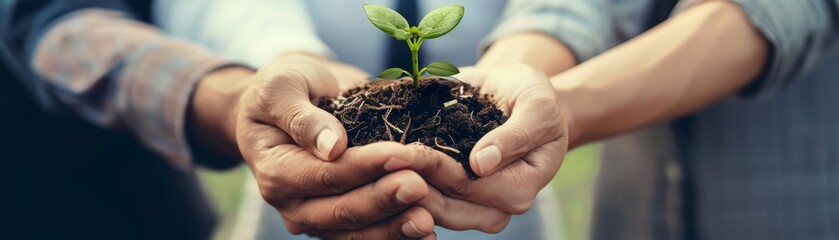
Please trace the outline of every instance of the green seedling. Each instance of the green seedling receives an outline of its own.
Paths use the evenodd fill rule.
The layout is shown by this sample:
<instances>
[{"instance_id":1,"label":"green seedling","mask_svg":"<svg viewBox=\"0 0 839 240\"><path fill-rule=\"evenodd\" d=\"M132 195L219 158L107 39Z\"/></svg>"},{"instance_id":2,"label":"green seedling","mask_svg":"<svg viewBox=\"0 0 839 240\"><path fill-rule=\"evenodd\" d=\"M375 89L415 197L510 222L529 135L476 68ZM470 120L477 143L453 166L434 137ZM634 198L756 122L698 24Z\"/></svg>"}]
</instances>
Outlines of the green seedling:
<instances>
[{"instance_id":1,"label":"green seedling","mask_svg":"<svg viewBox=\"0 0 839 240\"><path fill-rule=\"evenodd\" d=\"M434 10L423 17L418 26L410 26L406 19L399 13L385 6L365 4L364 9L368 18L373 25L390 36L402 41L406 41L411 52L412 58L413 71L412 72L399 68L390 68L383 71L378 76L384 79L397 79L405 75L412 77L415 86L419 85L420 77L425 73L440 76L450 76L459 73L458 68L449 63L440 61L432 63L420 70L418 66L418 52L424 40L438 38L448 33L456 27L460 22L464 13L464 7L455 5L442 7Z\"/></svg>"}]
</instances>

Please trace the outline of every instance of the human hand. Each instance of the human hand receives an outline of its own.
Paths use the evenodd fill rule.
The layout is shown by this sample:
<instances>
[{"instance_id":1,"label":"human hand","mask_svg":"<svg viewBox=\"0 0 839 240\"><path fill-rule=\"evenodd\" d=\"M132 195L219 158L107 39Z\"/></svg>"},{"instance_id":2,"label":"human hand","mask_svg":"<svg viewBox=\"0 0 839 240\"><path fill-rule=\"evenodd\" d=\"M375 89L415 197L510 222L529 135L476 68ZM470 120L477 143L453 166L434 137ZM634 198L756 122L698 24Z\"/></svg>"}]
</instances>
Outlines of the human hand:
<instances>
[{"instance_id":1,"label":"human hand","mask_svg":"<svg viewBox=\"0 0 839 240\"><path fill-rule=\"evenodd\" d=\"M487 134L478 141L470 155L472 170L482 178L470 181L458 163L440 152L430 153L427 158L439 158L441 165L431 170L418 172L435 188L447 196L499 209L512 214L523 214L533 203L538 192L549 183L560 167L568 146L568 115L559 104L546 76L523 64L515 64L490 70L485 69L463 68L461 74L457 77L479 87L482 94L492 94L499 108L511 117L507 122Z\"/></svg>"},{"instance_id":2,"label":"human hand","mask_svg":"<svg viewBox=\"0 0 839 240\"><path fill-rule=\"evenodd\" d=\"M252 82L239 101L235 133L239 149L246 162L251 166L264 198L279 210L286 222L287 227L293 234L305 233L315 236L331 238L347 238L356 237L384 239L419 238L433 233L433 219L426 210L410 206L427 195L427 185L417 174L410 171L397 171L389 174L386 167L399 166L401 161L397 153L404 152L387 143L375 144L346 150L347 137L341 124L330 114L315 107L311 101L322 96L334 96L338 94L338 85L332 75L316 58L299 56L283 57L259 70L258 74L247 80Z\"/></svg>"}]
</instances>

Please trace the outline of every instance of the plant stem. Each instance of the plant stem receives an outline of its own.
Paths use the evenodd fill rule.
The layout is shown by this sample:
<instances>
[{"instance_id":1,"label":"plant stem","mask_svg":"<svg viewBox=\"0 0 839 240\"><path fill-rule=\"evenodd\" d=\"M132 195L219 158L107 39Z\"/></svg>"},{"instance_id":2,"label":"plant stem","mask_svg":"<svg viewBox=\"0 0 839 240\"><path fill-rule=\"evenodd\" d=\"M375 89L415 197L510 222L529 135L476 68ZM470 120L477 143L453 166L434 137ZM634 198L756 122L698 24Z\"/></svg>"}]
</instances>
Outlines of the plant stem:
<instances>
[{"instance_id":1,"label":"plant stem","mask_svg":"<svg viewBox=\"0 0 839 240\"><path fill-rule=\"evenodd\" d=\"M413 70L413 76L414 84L417 88L419 85L419 78L418 57L418 49L411 49L412 60Z\"/></svg>"}]
</instances>

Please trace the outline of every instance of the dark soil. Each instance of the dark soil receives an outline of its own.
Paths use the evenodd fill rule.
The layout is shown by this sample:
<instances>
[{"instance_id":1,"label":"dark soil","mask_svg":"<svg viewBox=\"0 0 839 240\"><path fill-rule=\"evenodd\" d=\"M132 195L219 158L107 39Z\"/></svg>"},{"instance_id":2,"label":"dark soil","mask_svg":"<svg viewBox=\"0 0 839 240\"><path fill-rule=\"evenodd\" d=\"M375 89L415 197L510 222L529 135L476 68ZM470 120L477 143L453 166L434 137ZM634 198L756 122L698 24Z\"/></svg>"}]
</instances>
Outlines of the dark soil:
<instances>
[{"instance_id":1,"label":"dark soil","mask_svg":"<svg viewBox=\"0 0 839 240\"><path fill-rule=\"evenodd\" d=\"M376 80L350 90L336 99L323 99L318 103L319 107L331 113L339 119L347 130L349 141L349 147L362 145L382 141L396 141L404 144L417 143L442 151L461 163L471 178L477 177L471 169L468 158L473 147L481 137L507 120L506 116L494 105L491 96L479 95L477 89L464 82L445 78L430 77L422 80L419 86L415 87L411 79L393 80Z\"/></svg>"}]
</instances>

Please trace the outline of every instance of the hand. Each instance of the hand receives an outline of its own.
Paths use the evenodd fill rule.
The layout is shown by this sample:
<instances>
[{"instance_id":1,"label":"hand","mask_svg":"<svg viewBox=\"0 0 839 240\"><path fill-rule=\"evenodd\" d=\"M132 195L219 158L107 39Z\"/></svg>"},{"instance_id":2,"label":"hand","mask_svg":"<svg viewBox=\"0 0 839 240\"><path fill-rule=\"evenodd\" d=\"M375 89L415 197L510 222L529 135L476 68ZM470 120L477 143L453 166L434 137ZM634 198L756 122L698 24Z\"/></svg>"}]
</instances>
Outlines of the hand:
<instances>
[{"instance_id":1,"label":"hand","mask_svg":"<svg viewBox=\"0 0 839 240\"><path fill-rule=\"evenodd\" d=\"M443 153L435 152L425 158L438 158L440 165L433 169L418 171L432 186L448 196L499 209L512 214L521 214L531 207L538 192L549 183L560 167L568 146L568 115L559 104L546 76L523 64L515 64L490 70L469 68L462 69L462 74L457 77L481 88L480 93L493 95L499 108L511 117L507 122L490 132L478 141L470 155L472 170L482 178L473 181L468 179L460 164Z\"/></svg>"},{"instance_id":2,"label":"hand","mask_svg":"<svg viewBox=\"0 0 839 240\"><path fill-rule=\"evenodd\" d=\"M229 67L216 70L205 75L196 88L190 107L189 116L189 138L196 153L212 152L223 157L208 155L203 156L196 160L201 160L204 165L223 167L232 166L240 162L241 157L236 144L235 128L239 102L244 91L256 81L252 81L253 70L242 67ZM328 89L314 89L330 95L334 95L364 83L368 76L365 72L353 66L303 53L290 53L283 57L294 57L307 58L324 67L337 81L337 91L333 91L335 84L327 84ZM213 162L204 162L208 160Z\"/></svg>"},{"instance_id":3,"label":"hand","mask_svg":"<svg viewBox=\"0 0 839 240\"><path fill-rule=\"evenodd\" d=\"M323 60L299 55L285 57L261 70L258 76L246 68L226 68L211 73L200 82L192 102L193 131L199 141L220 143L208 146L212 149L231 149L237 155L241 154L252 168L266 200L281 211L291 232L334 238L361 236L372 238L408 238L430 233L435 222L442 226L457 230L475 229L493 233L501 231L509 220L509 214L487 207L447 196L432 188L414 173L401 171L386 176L390 172L406 169L428 172L440 165L439 161L455 162L450 159L434 158L436 151L422 146L404 146L394 143L379 143L352 149L334 161L324 162L340 154L346 143L343 129L332 116L311 105L310 99L338 94L333 76L348 76L338 70L326 75ZM334 127L340 134L332 150L324 151L330 154L319 154L316 140L304 141L316 135L317 126ZM415 196L396 198L400 189L415 191L421 200L412 200ZM418 230L401 228L410 221ZM313 147L303 148L294 141L295 137L302 143ZM297 119L298 127L291 126L288 119ZM298 115L280 115L294 110ZM306 121L294 116L310 116Z\"/></svg>"},{"instance_id":4,"label":"hand","mask_svg":"<svg viewBox=\"0 0 839 240\"><path fill-rule=\"evenodd\" d=\"M314 106L311 101L322 96L335 96L338 92L338 85L333 76L318 59L302 56L283 57L259 70L256 75L246 80L251 82L239 100L235 133L238 147L247 163L251 166L264 198L279 210L286 222L287 227L293 234L305 233L316 236L332 238L346 238L357 237L383 239L420 238L433 234L433 219L425 209L410 206L428 194L427 185L416 173L409 171L399 171L389 174L385 167L404 166L400 161L411 156L398 157L402 151L391 143L374 144L346 150L347 137L341 124L330 114Z\"/></svg>"}]
</instances>

